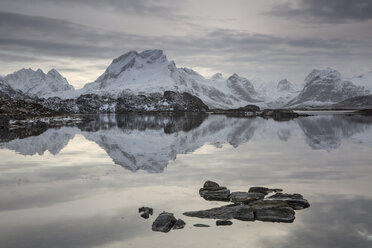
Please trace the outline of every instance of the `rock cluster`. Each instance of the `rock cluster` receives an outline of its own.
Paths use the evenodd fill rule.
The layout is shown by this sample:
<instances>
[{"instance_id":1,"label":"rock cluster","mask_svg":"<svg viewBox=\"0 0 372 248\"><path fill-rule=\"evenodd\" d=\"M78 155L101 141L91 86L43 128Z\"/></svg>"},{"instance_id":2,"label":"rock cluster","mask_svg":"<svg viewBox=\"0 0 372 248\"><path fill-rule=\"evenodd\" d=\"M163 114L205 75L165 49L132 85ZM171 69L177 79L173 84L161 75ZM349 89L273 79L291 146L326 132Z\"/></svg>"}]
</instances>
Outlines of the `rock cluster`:
<instances>
[{"instance_id":1,"label":"rock cluster","mask_svg":"<svg viewBox=\"0 0 372 248\"><path fill-rule=\"evenodd\" d=\"M183 220L179 219L176 219L173 214L174 213L163 212L159 214L159 215L155 220L152 225L152 230L155 231L164 232L168 232L172 229L176 230L177 229L183 229L186 224Z\"/></svg>"},{"instance_id":2,"label":"rock cluster","mask_svg":"<svg viewBox=\"0 0 372 248\"><path fill-rule=\"evenodd\" d=\"M191 211L183 213L185 216L203 218L223 220L237 219L244 221L256 221L254 220L273 222L283 222L290 223L294 221L295 217L295 210L298 210L310 207L310 205L307 200L302 197L302 195L296 193L292 194L279 193L282 189L271 189L263 187L252 187L246 192L231 192L225 187L221 187L218 183L210 181L206 181L203 187L199 191L200 196L207 200L229 201L233 202L233 204L205 210L195 211ZM275 193L274 195L266 197L269 193ZM219 221L219 224L224 223Z\"/></svg>"}]
</instances>

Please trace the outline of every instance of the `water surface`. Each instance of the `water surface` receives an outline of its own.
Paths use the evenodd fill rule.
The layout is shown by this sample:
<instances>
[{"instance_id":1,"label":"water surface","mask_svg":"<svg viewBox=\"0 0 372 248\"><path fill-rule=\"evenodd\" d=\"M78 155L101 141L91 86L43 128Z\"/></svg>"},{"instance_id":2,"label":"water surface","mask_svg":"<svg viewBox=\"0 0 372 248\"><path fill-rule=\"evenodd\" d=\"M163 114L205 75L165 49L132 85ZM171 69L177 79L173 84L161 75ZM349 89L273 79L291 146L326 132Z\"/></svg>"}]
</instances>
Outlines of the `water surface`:
<instances>
[{"instance_id":1,"label":"water surface","mask_svg":"<svg viewBox=\"0 0 372 248\"><path fill-rule=\"evenodd\" d=\"M232 118L220 115L187 116L103 115L73 127L49 129L34 136L1 134L0 153L0 247L223 247L293 247L372 247L372 192L372 118L359 116L331 115L315 116L280 122L258 118ZM227 227L216 227L215 221L182 216L182 212L219 206L223 203L205 201L197 194L204 181L209 179L216 181L234 191L244 191L253 186L264 186L283 189L289 193L301 193L311 204L310 208L296 212L296 219L292 224L233 221L234 225ZM151 223L161 211L172 212L187 223L184 229L163 233L151 232ZM147 220L141 218L137 212L140 206L154 207L154 215ZM209 228L194 228L195 223L210 224Z\"/></svg>"}]
</instances>

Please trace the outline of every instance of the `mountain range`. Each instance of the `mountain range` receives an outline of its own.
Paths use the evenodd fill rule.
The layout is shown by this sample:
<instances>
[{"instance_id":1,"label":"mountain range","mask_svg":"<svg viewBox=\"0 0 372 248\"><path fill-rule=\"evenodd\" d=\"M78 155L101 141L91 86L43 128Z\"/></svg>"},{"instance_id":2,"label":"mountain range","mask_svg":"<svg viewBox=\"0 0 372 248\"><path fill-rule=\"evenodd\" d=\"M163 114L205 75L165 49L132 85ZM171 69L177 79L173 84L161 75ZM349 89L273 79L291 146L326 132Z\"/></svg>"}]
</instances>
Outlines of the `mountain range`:
<instances>
[{"instance_id":1,"label":"mountain range","mask_svg":"<svg viewBox=\"0 0 372 248\"><path fill-rule=\"evenodd\" d=\"M349 79L342 77L338 71L330 68L323 70L314 70L306 77L302 88L286 79L281 80L277 83L265 83L258 79L250 80L235 73L226 78L219 72L210 78L205 78L194 70L186 68L178 68L174 61L169 61L162 50L147 50L142 52L130 51L113 60L104 73L93 82L88 83L81 89L76 90L57 70L53 69L46 73L41 70L23 69L0 78L0 97L5 96L13 98L30 98L43 105L54 110L73 113L136 111L179 110L215 109L216 108L229 109L242 107L251 104L264 108L315 108L334 105L351 98L371 95L372 85L372 72ZM198 103L197 99L203 101Z\"/></svg>"}]
</instances>

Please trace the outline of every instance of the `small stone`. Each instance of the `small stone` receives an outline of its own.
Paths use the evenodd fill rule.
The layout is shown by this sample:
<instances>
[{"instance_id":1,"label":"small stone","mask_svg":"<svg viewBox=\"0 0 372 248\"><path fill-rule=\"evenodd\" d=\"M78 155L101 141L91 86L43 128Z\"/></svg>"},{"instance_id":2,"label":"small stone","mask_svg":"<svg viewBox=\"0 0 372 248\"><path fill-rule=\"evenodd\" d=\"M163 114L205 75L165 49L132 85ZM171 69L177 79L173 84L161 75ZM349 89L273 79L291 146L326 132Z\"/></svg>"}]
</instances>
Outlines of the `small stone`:
<instances>
[{"instance_id":1,"label":"small stone","mask_svg":"<svg viewBox=\"0 0 372 248\"><path fill-rule=\"evenodd\" d=\"M142 213L141 216L142 217L146 219L148 219L150 215L154 214L153 213L153 209L148 207L142 207L140 208L139 209L139 213Z\"/></svg>"},{"instance_id":2,"label":"small stone","mask_svg":"<svg viewBox=\"0 0 372 248\"><path fill-rule=\"evenodd\" d=\"M195 227L211 227L209 225L203 224L194 224Z\"/></svg>"},{"instance_id":3,"label":"small stone","mask_svg":"<svg viewBox=\"0 0 372 248\"><path fill-rule=\"evenodd\" d=\"M176 229L182 229L184 228L186 224L182 219L178 219L174 225L173 227L174 231Z\"/></svg>"},{"instance_id":4,"label":"small stone","mask_svg":"<svg viewBox=\"0 0 372 248\"><path fill-rule=\"evenodd\" d=\"M228 225L229 226L233 224L231 221L227 220L217 220L216 223L217 226L227 226Z\"/></svg>"}]
</instances>

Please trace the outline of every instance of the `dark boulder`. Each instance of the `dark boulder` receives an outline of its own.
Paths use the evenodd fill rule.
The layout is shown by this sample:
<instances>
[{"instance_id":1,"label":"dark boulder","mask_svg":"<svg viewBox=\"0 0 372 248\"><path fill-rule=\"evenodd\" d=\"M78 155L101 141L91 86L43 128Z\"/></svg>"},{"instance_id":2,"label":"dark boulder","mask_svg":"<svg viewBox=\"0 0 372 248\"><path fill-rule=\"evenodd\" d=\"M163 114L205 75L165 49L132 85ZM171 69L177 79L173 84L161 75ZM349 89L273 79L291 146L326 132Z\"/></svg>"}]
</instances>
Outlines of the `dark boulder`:
<instances>
[{"instance_id":1,"label":"dark boulder","mask_svg":"<svg viewBox=\"0 0 372 248\"><path fill-rule=\"evenodd\" d=\"M150 215L153 215L153 209L148 207L143 207L139 208L139 213L142 213L141 216L142 217L146 219L148 219Z\"/></svg>"},{"instance_id":2,"label":"dark boulder","mask_svg":"<svg viewBox=\"0 0 372 248\"><path fill-rule=\"evenodd\" d=\"M164 212L162 213L160 213L158 217L155 220L152 225L152 229L153 231L168 232L170 231L177 221L177 220L172 213Z\"/></svg>"},{"instance_id":3,"label":"dark boulder","mask_svg":"<svg viewBox=\"0 0 372 248\"><path fill-rule=\"evenodd\" d=\"M225 187L221 186L220 187L218 183L211 181L206 181L204 184L203 189L202 187L199 191L200 196L204 198L205 200L216 201L230 201L230 197L229 199L230 194L230 190L229 190Z\"/></svg>"}]
</instances>

